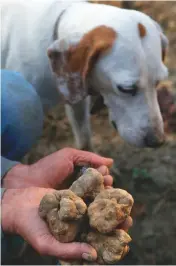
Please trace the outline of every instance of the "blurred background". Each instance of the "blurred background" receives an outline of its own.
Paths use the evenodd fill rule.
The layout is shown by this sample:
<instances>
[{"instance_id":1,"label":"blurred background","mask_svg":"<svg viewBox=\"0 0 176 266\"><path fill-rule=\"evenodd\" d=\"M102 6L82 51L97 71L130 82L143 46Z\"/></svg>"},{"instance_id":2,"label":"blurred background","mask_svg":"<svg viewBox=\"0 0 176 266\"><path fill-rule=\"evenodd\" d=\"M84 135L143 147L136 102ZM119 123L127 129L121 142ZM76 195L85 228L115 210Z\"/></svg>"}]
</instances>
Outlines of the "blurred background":
<instances>
[{"instance_id":1,"label":"blurred background","mask_svg":"<svg viewBox=\"0 0 176 266\"><path fill-rule=\"evenodd\" d=\"M171 96L170 91L176 93L176 1L126 1L122 2L112 1L101 1L102 3L120 6L139 10L149 15L161 24L169 40L170 44L166 62L169 69L169 79L160 85L161 94L159 99L164 102L162 112L165 121L165 125L167 136L167 143L159 149L138 149L129 146L123 142L108 122L107 110L101 111L98 115L92 116L93 142L97 152L108 157L112 157L115 161L113 172L114 182L115 186L122 188L130 192L134 196L135 204L132 213L134 224L130 232L132 239L129 255L119 264L176 264L176 112L173 111L173 101L175 96ZM74 141L70 126L66 117L63 106L58 106L49 113L45 119L43 135L38 143L24 159L24 163L32 163L46 155L67 146L74 147ZM24 256L22 264L42 264L51 263L51 261L43 260L38 260L37 256L33 254L32 256ZM169 88L169 93L164 89ZM100 1L91 1L95 3Z\"/></svg>"}]
</instances>

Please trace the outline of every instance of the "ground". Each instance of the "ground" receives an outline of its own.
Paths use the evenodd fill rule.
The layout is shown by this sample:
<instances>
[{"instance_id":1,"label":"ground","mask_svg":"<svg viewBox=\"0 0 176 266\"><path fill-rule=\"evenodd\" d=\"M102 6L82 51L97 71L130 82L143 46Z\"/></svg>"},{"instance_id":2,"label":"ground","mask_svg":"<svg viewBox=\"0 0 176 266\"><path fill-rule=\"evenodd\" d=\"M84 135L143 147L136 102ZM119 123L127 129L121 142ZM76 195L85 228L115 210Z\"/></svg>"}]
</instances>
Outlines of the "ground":
<instances>
[{"instance_id":1,"label":"ground","mask_svg":"<svg viewBox=\"0 0 176 266\"><path fill-rule=\"evenodd\" d=\"M109 124L106 110L97 115L92 117L93 137L93 141L97 152L103 155L114 158L115 161L114 166L116 173L113 172L115 186L126 189L133 195L135 201L135 205L133 210L134 224L130 232L133 240L129 254L120 264L176 264L176 254L175 250L176 244L176 165L175 161L176 157L176 137L173 135L168 136L167 144L159 149L145 149L141 150L129 146L123 142ZM24 162L31 163L42 157L66 146L74 146L73 138L70 127L64 113L64 108L60 106L54 109L45 119L43 135L38 143L25 158ZM134 7L147 13L159 22L163 27L170 42L170 48L168 53L167 64L170 72L169 81L172 89L176 91L176 2L165 1L159 2L149 1L145 2L135 2ZM40 262L37 257L33 255L33 259L25 257L23 262L36 264ZM46 259L45 263L49 262Z\"/></svg>"}]
</instances>

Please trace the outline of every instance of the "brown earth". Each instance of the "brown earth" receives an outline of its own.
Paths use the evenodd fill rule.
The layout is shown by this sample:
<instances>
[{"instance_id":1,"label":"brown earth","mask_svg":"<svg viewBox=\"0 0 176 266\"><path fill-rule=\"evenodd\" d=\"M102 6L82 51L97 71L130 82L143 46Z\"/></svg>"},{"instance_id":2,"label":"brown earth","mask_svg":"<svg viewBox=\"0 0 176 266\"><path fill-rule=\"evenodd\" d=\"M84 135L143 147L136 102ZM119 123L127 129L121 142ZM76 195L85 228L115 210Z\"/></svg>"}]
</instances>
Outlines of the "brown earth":
<instances>
[{"instance_id":1,"label":"brown earth","mask_svg":"<svg viewBox=\"0 0 176 266\"><path fill-rule=\"evenodd\" d=\"M133 240L129 254L120 264L176 264L176 181L176 137L173 135L168 136L167 144L159 149L144 149L142 150L131 147L123 142L109 124L106 110L97 115L92 117L93 137L93 142L98 153L111 157L115 160L113 173L115 186L125 189L131 193L135 200L135 206L133 210L134 224L130 232ZM67 118L65 116L63 106L57 106L45 119L43 135L38 143L25 158L24 162L31 163L42 157L66 146L74 146L73 138ZM170 42L170 48L168 54L167 62L170 72L169 82L172 89L176 91L176 2L172 1L139 1L132 3L135 8L142 11L156 19L163 27ZM53 263L49 260L40 260L36 254L32 253L33 255L23 257L22 264L36 264Z\"/></svg>"}]
</instances>

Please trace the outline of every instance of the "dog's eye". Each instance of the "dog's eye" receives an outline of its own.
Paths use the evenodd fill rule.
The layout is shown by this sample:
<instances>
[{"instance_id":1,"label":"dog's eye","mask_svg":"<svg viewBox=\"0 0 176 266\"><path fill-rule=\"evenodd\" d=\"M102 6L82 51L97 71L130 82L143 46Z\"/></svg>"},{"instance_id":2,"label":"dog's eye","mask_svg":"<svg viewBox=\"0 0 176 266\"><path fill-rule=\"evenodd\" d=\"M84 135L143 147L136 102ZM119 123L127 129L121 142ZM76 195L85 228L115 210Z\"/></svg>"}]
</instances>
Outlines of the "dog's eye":
<instances>
[{"instance_id":1,"label":"dog's eye","mask_svg":"<svg viewBox=\"0 0 176 266\"><path fill-rule=\"evenodd\" d=\"M118 85L117 87L119 91L123 93L130 94L133 96L135 96L138 90L138 89L137 85L133 85L127 88L122 87L124 86Z\"/></svg>"}]
</instances>

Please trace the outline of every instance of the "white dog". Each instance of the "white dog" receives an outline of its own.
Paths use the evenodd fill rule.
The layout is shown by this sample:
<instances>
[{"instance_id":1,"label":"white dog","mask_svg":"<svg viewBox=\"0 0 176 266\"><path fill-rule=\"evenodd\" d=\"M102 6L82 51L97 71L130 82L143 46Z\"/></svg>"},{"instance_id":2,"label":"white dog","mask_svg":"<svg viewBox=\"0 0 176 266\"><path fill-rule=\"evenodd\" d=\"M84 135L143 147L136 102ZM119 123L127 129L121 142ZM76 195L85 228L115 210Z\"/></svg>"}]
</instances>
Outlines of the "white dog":
<instances>
[{"instance_id":1,"label":"white dog","mask_svg":"<svg viewBox=\"0 0 176 266\"><path fill-rule=\"evenodd\" d=\"M2 25L2 68L18 71L35 87L41 99L45 111L56 104L59 100L64 99L66 104L66 110L76 139L77 147L83 149L91 150L91 131L89 118L90 114L89 107L91 94L103 97L104 102L108 109L110 120L117 129L122 138L131 144L141 147L156 147L164 142L163 123L157 99L156 84L168 76L167 69L163 62L168 41L158 24L148 16L138 11L121 9L116 7L100 4L95 4L82 1L27 0L5 0L1 3Z\"/></svg>"}]
</instances>

